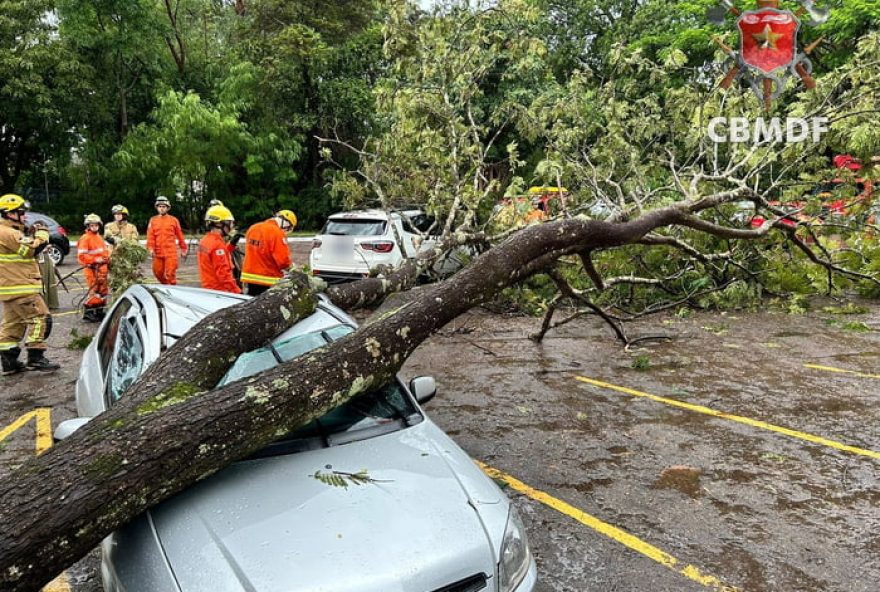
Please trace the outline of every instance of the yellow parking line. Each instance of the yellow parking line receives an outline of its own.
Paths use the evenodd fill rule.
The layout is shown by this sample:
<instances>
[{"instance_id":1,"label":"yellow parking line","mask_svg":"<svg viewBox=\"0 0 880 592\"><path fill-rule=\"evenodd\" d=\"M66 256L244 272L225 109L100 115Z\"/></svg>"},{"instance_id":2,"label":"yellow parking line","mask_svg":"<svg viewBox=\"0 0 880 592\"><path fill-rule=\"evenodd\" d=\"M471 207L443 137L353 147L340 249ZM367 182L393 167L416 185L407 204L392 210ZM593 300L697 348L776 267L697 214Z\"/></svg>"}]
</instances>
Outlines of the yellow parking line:
<instances>
[{"instance_id":1,"label":"yellow parking line","mask_svg":"<svg viewBox=\"0 0 880 592\"><path fill-rule=\"evenodd\" d=\"M52 313L52 315L50 316L56 317L65 316L75 314L77 314L81 311L77 310L69 310L71 311L67 311L58 313Z\"/></svg>"},{"instance_id":2,"label":"yellow parking line","mask_svg":"<svg viewBox=\"0 0 880 592\"><path fill-rule=\"evenodd\" d=\"M71 590L66 573L65 571L42 589L42 592L69 592Z\"/></svg>"},{"instance_id":3,"label":"yellow parking line","mask_svg":"<svg viewBox=\"0 0 880 592\"><path fill-rule=\"evenodd\" d=\"M710 408L663 397L580 376L574 377L582 382L603 388L614 390L636 396L647 398L654 401L720 418L779 433L792 437L844 451L868 457L880 459L880 452L848 445L818 436L767 423L762 421L718 411Z\"/></svg>"},{"instance_id":4,"label":"yellow parking line","mask_svg":"<svg viewBox=\"0 0 880 592\"><path fill-rule=\"evenodd\" d=\"M0 441L4 440L13 433L24 426L33 418L35 422L35 451L38 455L49 449L52 445L51 422L51 408L38 408L22 415L6 427L0 430Z\"/></svg>"},{"instance_id":5,"label":"yellow parking line","mask_svg":"<svg viewBox=\"0 0 880 592\"><path fill-rule=\"evenodd\" d=\"M696 567L690 564L682 565L677 558L631 534L542 491L534 488L501 471L479 461L475 461L487 475L493 478L502 480L515 490L568 516L594 530L684 576L706 587L725 592L735 592L737 588L726 585L714 576L704 574Z\"/></svg>"},{"instance_id":6,"label":"yellow parking line","mask_svg":"<svg viewBox=\"0 0 880 592\"><path fill-rule=\"evenodd\" d=\"M859 377L880 379L880 375L874 374L864 373L856 371L826 366L804 363L803 366L807 368L829 372L850 374Z\"/></svg>"},{"instance_id":7,"label":"yellow parking line","mask_svg":"<svg viewBox=\"0 0 880 592\"><path fill-rule=\"evenodd\" d=\"M35 418L36 440L36 455L40 454L51 447L53 443L51 432L51 408L38 408L33 411L24 414L11 424L0 431L0 441L2 441L14 432L29 422L31 418ZM71 592L66 572L62 573L43 588L41 592Z\"/></svg>"}]
</instances>

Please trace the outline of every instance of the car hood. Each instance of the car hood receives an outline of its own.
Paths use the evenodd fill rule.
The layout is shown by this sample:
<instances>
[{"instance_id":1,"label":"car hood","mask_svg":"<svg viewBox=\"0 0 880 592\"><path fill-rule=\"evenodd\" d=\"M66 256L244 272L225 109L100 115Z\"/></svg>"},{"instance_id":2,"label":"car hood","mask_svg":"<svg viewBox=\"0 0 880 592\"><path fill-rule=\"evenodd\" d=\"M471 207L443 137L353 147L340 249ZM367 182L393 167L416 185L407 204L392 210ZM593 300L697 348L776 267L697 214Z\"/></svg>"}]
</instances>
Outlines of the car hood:
<instances>
[{"instance_id":1,"label":"car hood","mask_svg":"<svg viewBox=\"0 0 880 592\"><path fill-rule=\"evenodd\" d=\"M182 591L247 592L319 591L324 592L429 592L478 573L493 577L498 540L493 531L504 528L499 509L507 518L503 495L484 476L481 484L470 472L476 469L466 456L447 438L427 420L414 427L375 438L324 449L237 463L153 510L153 517L158 537ZM330 484L314 477L339 472L352 474L364 470L373 481L359 484L346 479L346 486ZM495 505L487 524L475 509L483 504Z\"/></svg>"}]
</instances>

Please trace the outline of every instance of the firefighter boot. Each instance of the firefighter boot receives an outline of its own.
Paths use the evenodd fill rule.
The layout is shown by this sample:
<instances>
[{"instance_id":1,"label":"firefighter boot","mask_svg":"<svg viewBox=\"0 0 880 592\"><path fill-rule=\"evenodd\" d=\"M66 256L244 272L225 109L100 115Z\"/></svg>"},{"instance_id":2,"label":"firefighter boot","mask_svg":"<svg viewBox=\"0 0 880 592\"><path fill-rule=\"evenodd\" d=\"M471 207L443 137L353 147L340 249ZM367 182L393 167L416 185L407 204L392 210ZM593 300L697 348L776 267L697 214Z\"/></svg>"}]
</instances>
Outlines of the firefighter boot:
<instances>
[{"instance_id":1,"label":"firefighter boot","mask_svg":"<svg viewBox=\"0 0 880 592\"><path fill-rule=\"evenodd\" d=\"M20 349L19 347L14 347L8 350L0 352L0 360L2 360L2 375L9 375L21 372L27 369L26 368L25 364L18 360Z\"/></svg>"},{"instance_id":2,"label":"firefighter boot","mask_svg":"<svg viewBox=\"0 0 880 592\"><path fill-rule=\"evenodd\" d=\"M27 369L41 371L52 371L60 369L60 365L50 361L44 357L44 350L40 349L30 349L26 350L28 351Z\"/></svg>"}]
</instances>

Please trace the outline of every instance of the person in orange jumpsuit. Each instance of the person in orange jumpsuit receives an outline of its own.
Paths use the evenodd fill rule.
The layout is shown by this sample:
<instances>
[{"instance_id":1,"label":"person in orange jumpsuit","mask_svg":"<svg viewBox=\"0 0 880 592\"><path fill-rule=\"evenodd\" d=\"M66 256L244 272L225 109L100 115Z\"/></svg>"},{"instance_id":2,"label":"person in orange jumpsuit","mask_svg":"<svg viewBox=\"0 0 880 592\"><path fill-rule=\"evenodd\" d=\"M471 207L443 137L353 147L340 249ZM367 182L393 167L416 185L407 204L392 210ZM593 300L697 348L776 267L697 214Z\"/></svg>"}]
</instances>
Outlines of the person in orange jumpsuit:
<instances>
[{"instance_id":1,"label":"person in orange jumpsuit","mask_svg":"<svg viewBox=\"0 0 880 592\"><path fill-rule=\"evenodd\" d=\"M231 234L234 224L234 218L230 210L221 204L210 207L206 212L205 219L208 230L199 243L198 260L200 279L203 288L235 293L242 293L233 275L233 265L229 243L224 239Z\"/></svg>"},{"instance_id":2,"label":"person in orange jumpsuit","mask_svg":"<svg viewBox=\"0 0 880 592\"><path fill-rule=\"evenodd\" d=\"M245 253L242 267L241 280L246 286L247 294L254 296L261 294L280 281L292 264L290 253L285 234L294 229L297 222L295 214L289 210L281 210L271 218L250 227L245 236Z\"/></svg>"},{"instance_id":3,"label":"person in orange jumpsuit","mask_svg":"<svg viewBox=\"0 0 880 592\"><path fill-rule=\"evenodd\" d=\"M168 198L159 195L154 203L158 214L150 219L147 231L147 249L152 257L152 269L155 277L161 284L176 285L177 281L176 275L178 267L178 244L181 256L186 256L187 250L186 242L178 219L168 213L171 207Z\"/></svg>"},{"instance_id":4,"label":"person in orange jumpsuit","mask_svg":"<svg viewBox=\"0 0 880 592\"><path fill-rule=\"evenodd\" d=\"M109 295L108 276L108 262L110 254L107 245L101 235L102 222L99 216L93 213L86 216L84 220L85 232L77 243L78 261L84 268L84 272L89 289L84 304L83 320L90 322L99 322L104 319L105 309Z\"/></svg>"}]
</instances>

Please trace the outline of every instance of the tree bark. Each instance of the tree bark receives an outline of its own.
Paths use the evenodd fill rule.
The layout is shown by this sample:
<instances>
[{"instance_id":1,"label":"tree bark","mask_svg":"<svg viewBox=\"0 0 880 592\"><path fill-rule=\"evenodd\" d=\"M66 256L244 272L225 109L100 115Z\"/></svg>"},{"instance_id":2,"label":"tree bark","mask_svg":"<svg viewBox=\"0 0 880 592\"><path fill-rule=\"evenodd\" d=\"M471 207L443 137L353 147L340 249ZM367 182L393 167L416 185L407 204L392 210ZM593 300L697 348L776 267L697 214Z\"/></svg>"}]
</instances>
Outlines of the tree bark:
<instances>
[{"instance_id":1,"label":"tree bark","mask_svg":"<svg viewBox=\"0 0 880 592\"><path fill-rule=\"evenodd\" d=\"M255 347L311 310L311 292L302 278L286 288L273 289L258 298L210 315L163 355L116 406L97 417L63 443L27 462L0 485L0 590L35 590L96 546L103 537L152 506L226 466L261 449L282 434L320 416L360 392L389 382L410 353L428 336L465 311L492 298L500 290L531 275L563 256L584 250L634 243L654 228L684 220L684 210L675 206L653 211L632 222L615 224L578 218L528 227L482 255L452 278L431 287L401 307L332 344L253 377L210 390L237 354ZM358 299L360 282L335 291L337 300Z\"/></svg>"}]
</instances>

